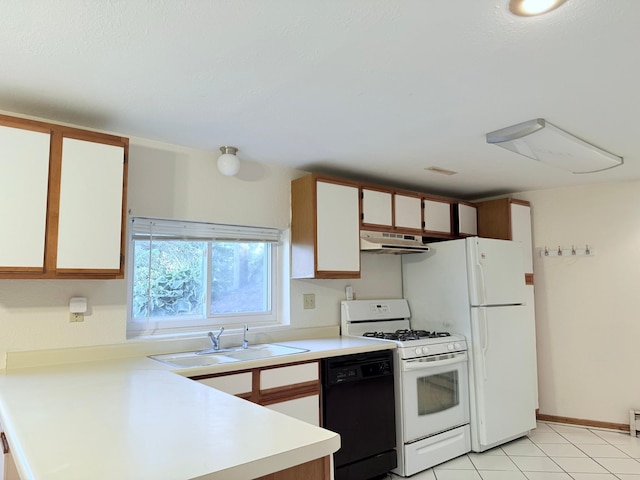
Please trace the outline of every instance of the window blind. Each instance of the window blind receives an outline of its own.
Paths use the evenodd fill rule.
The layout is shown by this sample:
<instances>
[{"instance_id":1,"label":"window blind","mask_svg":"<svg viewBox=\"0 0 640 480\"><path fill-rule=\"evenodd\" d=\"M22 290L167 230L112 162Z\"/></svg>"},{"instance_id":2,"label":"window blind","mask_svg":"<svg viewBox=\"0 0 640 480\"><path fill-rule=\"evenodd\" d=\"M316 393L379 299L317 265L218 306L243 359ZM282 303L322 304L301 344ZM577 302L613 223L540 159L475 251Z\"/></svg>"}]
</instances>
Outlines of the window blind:
<instances>
[{"instance_id":1,"label":"window blind","mask_svg":"<svg viewBox=\"0 0 640 480\"><path fill-rule=\"evenodd\" d=\"M280 243L282 230L276 228L247 226L198 222L142 217L130 217L130 234L134 240L143 240L153 238L160 240L200 241L255 242Z\"/></svg>"}]
</instances>

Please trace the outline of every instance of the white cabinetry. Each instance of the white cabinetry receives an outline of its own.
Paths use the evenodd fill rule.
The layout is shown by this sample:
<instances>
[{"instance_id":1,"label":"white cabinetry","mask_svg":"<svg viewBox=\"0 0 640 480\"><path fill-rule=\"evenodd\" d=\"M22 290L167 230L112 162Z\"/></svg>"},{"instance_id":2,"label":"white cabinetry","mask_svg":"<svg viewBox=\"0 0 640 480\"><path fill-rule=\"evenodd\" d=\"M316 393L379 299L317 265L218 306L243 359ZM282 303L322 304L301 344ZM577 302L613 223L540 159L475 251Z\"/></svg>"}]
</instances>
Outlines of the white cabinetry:
<instances>
[{"instance_id":1,"label":"white cabinetry","mask_svg":"<svg viewBox=\"0 0 640 480\"><path fill-rule=\"evenodd\" d=\"M524 271L527 273L533 273L533 256L532 239L531 216L530 206L528 205L511 202L510 206L512 238L513 241L520 242L523 247L523 257Z\"/></svg>"},{"instance_id":2,"label":"white cabinetry","mask_svg":"<svg viewBox=\"0 0 640 480\"><path fill-rule=\"evenodd\" d=\"M361 192L362 209L361 228L388 231L394 231L410 233L413 231L419 233L422 228L422 219L421 200L419 195L400 192L390 190L378 189L362 187Z\"/></svg>"},{"instance_id":3,"label":"white cabinetry","mask_svg":"<svg viewBox=\"0 0 640 480\"><path fill-rule=\"evenodd\" d=\"M320 422L319 387L319 362L309 362L305 363L260 370L260 403L270 408L298 419L318 426Z\"/></svg>"},{"instance_id":4,"label":"white cabinetry","mask_svg":"<svg viewBox=\"0 0 640 480\"><path fill-rule=\"evenodd\" d=\"M319 395L311 395L295 399L266 405L266 408L271 409L313 425L319 426L320 422L319 417L319 405L320 399Z\"/></svg>"},{"instance_id":5,"label":"white cabinetry","mask_svg":"<svg viewBox=\"0 0 640 480\"><path fill-rule=\"evenodd\" d=\"M478 234L477 221L477 210L475 206L467 203L458 203L456 206L457 210L458 226L458 235L462 237L467 236L475 236Z\"/></svg>"},{"instance_id":6,"label":"white cabinetry","mask_svg":"<svg viewBox=\"0 0 640 480\"><path fill-rule=\"evenodd\" d=\"M291 223L292 263L292 278L360 278L359 221L359 190L357 185L312 174L293 181L291 185L291 197L292 219Z\"/></svg>"},{"instance_id":7,"label":"white cabinetry","mask_svg":"<svg viewBox=\"0 0 640 480\"><path fill-rule=\"evenodd\" d=\"M54 278L100 279L124 277L124 229L126 196L128 139L64 126L0 115L0 220L5 228L0 242L0 278Z\"/></svg>"},{"instance_id":8,"label":"white cabinetry","mask_svg":"<svg viewBox=\"0 0 640 480\"><path fill-rule=\"evenodd\" d=\"M452 217L452 205L449 201L427 197L423 200L424 210L424 233L430 236L447 237L453 238Z\"/></svg>"},{"instance_id":9,"label":"white cabinetry","mask_svg":"<svg viewBox=\"0 0 640 480\"><path fill-rule=\"evenodd\" d=\"M252 394L252 371L247 371L245 372L211 377L198 380L198 382L230 394L239 396L248 397Z\"/></svg>"},{"instance_id":10,"label":"white cabinetry","mask_svg":"<svg viewBox=\"0 0 640 480\"><path fill-rule=\"evenodd\" d=\"M117 145L110 145L72 138L63 138L62 151L62 168L60 186L60 207L58 230L57 269L103 270L119 271L121 260L121 244L124 148Z\"/></svg>"},{"instance_id":11,"label":"white cabinetry","mask_svg":"<svg viewBox=\"0 0 640 480\"><path fill-rule=\"evenodd\" d=\"M414 230L418 232L422 230L422 217L421 198L416 195L411 195L396 193L394 195L394 226L399 230Z\"/></svg>"},{"instance_id":12,"label":"white cabinetry","mask_svg":"<svg viewBox=\"0 0 640 480\"><path fill-rule=\"evenodd\" d=\"M215 375L192 377L203 384L246 399L264 406L268 408L317 426L320 422L320 391L319 362L313 361L280 366L256 368L249 370Z\"/></svg>"},{"instance_id":13,"label":"white cabinetry","mask_svg":"<svg viewBox=\"0 0 640 480\"><path fill-rule=\"evenodd\" d=\"M43 272L44 260L48 181L49 175L49 154L51 135L47 129L32 130L0 125L0 190L1 194L0 209L0 221L3 233L0 237L0 266L7 267L14 271Z\"/></svg>"},{"instance_id":14,"label":"white cabinetry","mask_svg":"<svg viewBox=\"0 0 640 480\"><path fill-rule=\"evenodd\" d=\"M392 192L375 190L367 188L362 188L361 192L362 204L362 223L363 227L371 226L392 227L393 223L392 212Z\"/></svg>"}]
</instances>

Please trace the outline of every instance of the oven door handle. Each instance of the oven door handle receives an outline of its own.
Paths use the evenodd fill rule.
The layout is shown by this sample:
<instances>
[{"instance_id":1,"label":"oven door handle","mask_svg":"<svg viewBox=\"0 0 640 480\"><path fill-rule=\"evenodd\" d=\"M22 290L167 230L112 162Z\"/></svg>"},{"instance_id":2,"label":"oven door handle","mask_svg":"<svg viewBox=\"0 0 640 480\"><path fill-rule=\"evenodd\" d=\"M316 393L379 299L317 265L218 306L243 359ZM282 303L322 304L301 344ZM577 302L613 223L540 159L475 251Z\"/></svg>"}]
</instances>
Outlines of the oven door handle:
<instances>
[{"instance_id":1,"label":"oven door handle","mask_svg":"<svg viewBox=\"0 0 640 480\"><path fill-rule=\"evenodd\" d=\"M402 362L403 366L403 371L408 371L423 370L431 368L444 366L467 361L467 352L461 352L463 353L454 354L452 358L447 354L448 358L441 360L434 360L426 361L423 359L418 359L406 360Z\"/></svg>"}]
</instances>

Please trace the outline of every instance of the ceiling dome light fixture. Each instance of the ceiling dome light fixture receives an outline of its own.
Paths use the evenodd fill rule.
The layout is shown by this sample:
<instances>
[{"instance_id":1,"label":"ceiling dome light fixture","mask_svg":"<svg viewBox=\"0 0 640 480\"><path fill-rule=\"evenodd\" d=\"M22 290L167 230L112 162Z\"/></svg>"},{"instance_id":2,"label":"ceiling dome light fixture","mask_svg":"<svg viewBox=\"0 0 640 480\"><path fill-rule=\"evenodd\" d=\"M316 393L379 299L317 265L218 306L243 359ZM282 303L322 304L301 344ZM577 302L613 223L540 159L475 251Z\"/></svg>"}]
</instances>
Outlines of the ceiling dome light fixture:
<instances>
[{"instance_id":1,"label":"ceiling dome light fixture","mask_svg":"<svg viewBox=\"0 0 640 480\"><path fill-rule=\"evenodd\" d=\"M233 176L237 174L240 168L240 161L236 155L238 148L231 146L223 146L219 148L222 153L217 161L217 167L221 174L227 176Z\"/></svg>"},{"instance_id":2,"label":"ceiling dome light fixture","mask_svg":"<svg viewBox=\"0 0 640 480\"><path fill-rule=\"evenodd\" d=\"M509 10L514 14L520 16L534 16L546 13L555 9L567 1L565 0L510 0L509 5Z\"/></svg>"}]
</instances>

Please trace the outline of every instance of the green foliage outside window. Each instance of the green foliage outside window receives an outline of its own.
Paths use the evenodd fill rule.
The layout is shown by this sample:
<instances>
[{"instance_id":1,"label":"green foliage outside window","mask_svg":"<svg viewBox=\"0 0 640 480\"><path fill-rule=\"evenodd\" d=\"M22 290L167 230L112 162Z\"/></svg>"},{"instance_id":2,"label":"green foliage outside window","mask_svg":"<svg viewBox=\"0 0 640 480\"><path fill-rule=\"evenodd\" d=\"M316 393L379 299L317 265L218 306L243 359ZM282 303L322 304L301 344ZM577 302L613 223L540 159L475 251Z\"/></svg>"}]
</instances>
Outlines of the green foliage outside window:
<instances>
[{"instance_id":1,"label":"green foliage outside window","mask_svg":"<svg viewBox=\"0 0 640 480\"><path fill-rule=\"evenodd\" d=\"M157 241L151 242L141 241L135 243L135 262L133 284L133 318L203 314L204 295L206 282L205 271L207 242L171 241Z\"/></svg>"}]
</instances>

